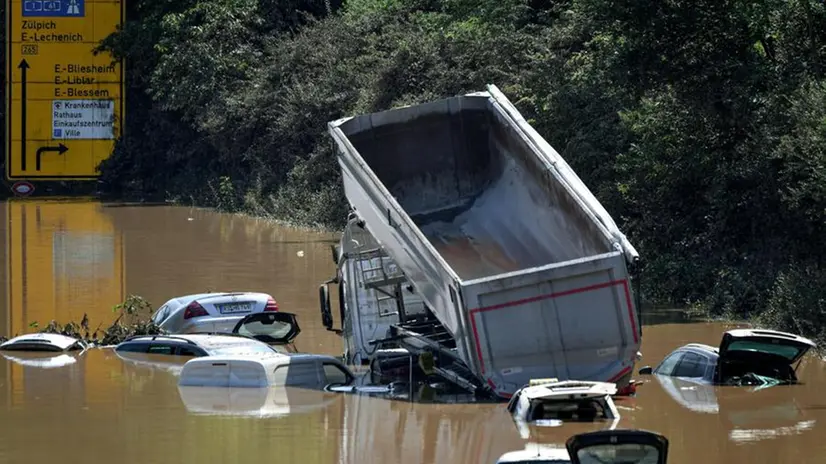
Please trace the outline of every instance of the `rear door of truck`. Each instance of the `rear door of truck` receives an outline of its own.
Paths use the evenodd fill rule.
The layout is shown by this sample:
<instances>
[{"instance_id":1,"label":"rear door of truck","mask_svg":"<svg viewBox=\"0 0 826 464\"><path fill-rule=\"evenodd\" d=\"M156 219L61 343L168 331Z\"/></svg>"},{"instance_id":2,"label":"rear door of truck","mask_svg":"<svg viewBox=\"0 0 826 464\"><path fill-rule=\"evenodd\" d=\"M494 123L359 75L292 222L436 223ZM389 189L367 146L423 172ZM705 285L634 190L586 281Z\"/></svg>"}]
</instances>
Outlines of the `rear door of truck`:
<instances>
[{"instance_id":1,"label":"rear door of truck","mask_svg":"<svg viewBox=\"0 0 826 464\"><path fill-rule=\"evenodd\" d=\"M471 347L477 370L496 392L513 392L533 378L551 378L583 380L615 381L629 372L640 343L640 330L624 256L619 251L461 283L461 295L468 319L467 326L475 346Z\"/></svg>"}]
</instances>

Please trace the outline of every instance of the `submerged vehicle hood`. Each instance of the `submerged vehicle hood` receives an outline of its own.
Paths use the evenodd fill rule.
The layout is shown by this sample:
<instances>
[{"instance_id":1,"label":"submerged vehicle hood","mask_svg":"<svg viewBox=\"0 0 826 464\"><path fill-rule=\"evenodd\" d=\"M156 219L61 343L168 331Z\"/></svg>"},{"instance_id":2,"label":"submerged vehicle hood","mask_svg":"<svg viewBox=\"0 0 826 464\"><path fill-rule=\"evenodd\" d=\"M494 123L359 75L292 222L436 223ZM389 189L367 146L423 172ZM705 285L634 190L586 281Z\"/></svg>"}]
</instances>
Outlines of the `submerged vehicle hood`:
<instances>
[{"instance_id":1,"label":"submerged vehicle hood","mask_svg":"<svg viewBox=\"0 0 826 464\"><path fill-rule=\"evenodd\" d=\"M768 357L780 362L791 364L796 362L816 345L813 341L793 334L770 330L744 329L738 329L725 332L719 348L719 360L724 362L728 360L745 357L762 356Z\"/></svg>"}]
</instances>

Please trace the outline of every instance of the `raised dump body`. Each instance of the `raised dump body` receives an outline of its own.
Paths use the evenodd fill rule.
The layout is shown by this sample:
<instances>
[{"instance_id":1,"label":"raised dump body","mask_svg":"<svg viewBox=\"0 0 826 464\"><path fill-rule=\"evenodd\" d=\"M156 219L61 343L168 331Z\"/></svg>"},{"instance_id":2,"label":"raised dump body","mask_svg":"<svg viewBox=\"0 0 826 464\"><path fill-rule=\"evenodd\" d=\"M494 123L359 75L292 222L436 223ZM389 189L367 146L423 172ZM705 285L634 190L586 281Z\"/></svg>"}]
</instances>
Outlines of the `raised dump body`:
<instances>
[{"instance_id":1,"label":"raised dump body","mask_svg":"<svg viewBox=\"0 0 826 464\"><path fill-rule=\"evenodd\" d=\"M366 229L389 257L379 263L385 279L404 278L453 339L448 348L465 363L468 370L502 396L508 396L535 377L628 382L642 336L627 267L639 257L607 213L561 157L525 120L497 88L489 85L488 91L330 122L329 130L337 145L345 195ZM364 310L362 305L342 297L342 313ZM341 240L345 253L339 260L340 270L347 259L347 240Z\"/></svg>"}]
</instances>

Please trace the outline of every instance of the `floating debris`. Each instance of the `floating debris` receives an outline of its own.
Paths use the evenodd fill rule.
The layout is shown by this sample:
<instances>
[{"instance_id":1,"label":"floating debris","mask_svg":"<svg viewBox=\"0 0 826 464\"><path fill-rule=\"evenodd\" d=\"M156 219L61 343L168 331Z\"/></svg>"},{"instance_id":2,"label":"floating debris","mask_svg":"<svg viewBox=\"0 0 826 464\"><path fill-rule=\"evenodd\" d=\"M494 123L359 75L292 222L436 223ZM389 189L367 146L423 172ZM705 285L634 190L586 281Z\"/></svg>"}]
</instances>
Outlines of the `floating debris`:
<instances>
[{"instance_id":1,"label":"floating debris","mask_svg":"<svg viewBox=\"0 0 826 464\"><path fill-rule=\"evenodd\" d=\"M121 312L109 327L103 329L99 326L93 330L90 329L88 316L85 312L80 322L71 321L62 325L54 320L38 331L42 333L52 333L64 335L82 340L91 346L105 346L118 344L130 336L139 335L154 335L162 333L161 329L150 319L154 307L145 298L135 295L129 295L125 301L113 307L112 312ZM28 327L35 329L39 328L39 323L35 321L30 323ZM8 340L4 337L0 337L0 342Z\"/></svg>"}]
</instances>

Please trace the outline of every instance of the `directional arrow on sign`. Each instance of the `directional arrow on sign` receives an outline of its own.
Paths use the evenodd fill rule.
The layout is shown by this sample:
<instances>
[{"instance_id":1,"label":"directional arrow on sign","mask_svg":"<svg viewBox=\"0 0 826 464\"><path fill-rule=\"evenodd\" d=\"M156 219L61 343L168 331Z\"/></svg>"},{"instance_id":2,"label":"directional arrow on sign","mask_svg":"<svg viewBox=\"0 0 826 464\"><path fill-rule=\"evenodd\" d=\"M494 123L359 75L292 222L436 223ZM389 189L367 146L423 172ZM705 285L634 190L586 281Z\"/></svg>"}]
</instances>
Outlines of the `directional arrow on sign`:
<instances>
[{"instance_id":1,"label":"directional arrow on sign","mask_svg":"<svg viewBox=\"0 0 826 464\"><path fill-rule=\"evenodd\" d=\"M58 152L58 154L63 155L67 150L68 152L68 147L61 143L57 147L51 146L41 147L37 149L36 156L36 170L40 172L41 166L41 157L43 153L48 152Z\"/></svg>"},{"instance_id":2,"label":"directional arrow on sign","mask_svg":"<svg viewBox=\"0 0 826 464\"><path fill-rule=\"evenodd\" d=\"M24 172L26 169L26 133L27 111L27 70L30 67L24 57L19 63L18 68L21 69L21 138L20 136L21 144L21 168ZM37 170L39 170L39 161Z\"/></svg>"}]
</instances>

